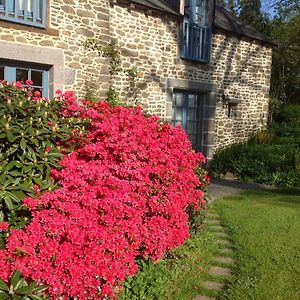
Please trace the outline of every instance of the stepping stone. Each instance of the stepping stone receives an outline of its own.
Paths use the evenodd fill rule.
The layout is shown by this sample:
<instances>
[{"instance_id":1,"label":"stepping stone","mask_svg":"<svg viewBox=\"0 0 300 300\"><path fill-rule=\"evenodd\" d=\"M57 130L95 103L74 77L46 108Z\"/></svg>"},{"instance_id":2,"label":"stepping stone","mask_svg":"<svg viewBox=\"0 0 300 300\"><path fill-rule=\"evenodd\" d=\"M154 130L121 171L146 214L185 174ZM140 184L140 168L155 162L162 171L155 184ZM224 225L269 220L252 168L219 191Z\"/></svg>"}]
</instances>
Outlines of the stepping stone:
<instances>
[{"instance_id":1,"label":"stepping stone","mask_svg":"<svg viewBox=\"0 0 300 300\"><path fill-rule=\"evenodd\" d=\"M223 239L217 239L216 242L218 245L230 246L231 244L231 242L227 240Z\"/></svg>"},{"instance_id":2,"label":"stepping stone","mask_svg":"<svg viewBox=\"0 0 300 300\"><path fill-rule=\"evenodd\" d=\"M224 232L224 227L219 225L215 225L213 226L209 226L209 228L211 231L215 231Z\"/></svg>"},{"instance_id":3,"label":"stepping stone","mask_svg":"<svg viewBox=\"0 0 300 300\"><path fill-rule=\"evenodd\" d=\"M219 249L219 252L222 254L231 254L234 252L232 250L227 248L222 248L224 249Z\"/></svg>"},{"instance_id":4,"label":"stepping stone","mask_svg":"<svg viewBox=\"0 0 300 300\"><path fill-rule=\"evenodd\" d=\"M228 268L226 268L215 266L216 267L211 267L209 271L209 274L217 276L231 276L232 274L232 270Z\"/></svg>"},{"instance_id":5,"label":"stepping stone","mask_svg":"<svg viewBox=\"0 0 300 300\"><path fill-rule=\"evenodd\" d=\"M228 238L229 237L227 233L223 232L214 232L214 235L221 238Z\"/></svg>"},{"instance_id":6,"label":"stepping stone","mask_svg":"<svg viewBox=\"0 0 300 300\"><path fill-rule=\"evenodd\" d=\"M227 264L234 264L234 260L230 257L225 257L221 256L219 257L215 257L212 259L214 262ZM223 250L225 250L224 248ZM229 250L228 248L227 250Z\"/></svg>"},{"instance_id":7,"label":"stepping stone","mask_svg":"<svg viewBox=\"0 0 300 300\"><path fill-rule=\"evenodd\" d=\"M207 296L197 296L192 300L213 300L216 298L212 298Z\"/></svg>"},{"instance_id":8,"label":"stepping stone","mask_svg":"<svg viewBox=\"0 0 300 300\"><path fill-rule=\"evenodd\" d=\"M207 219L206 222L208 225L220 225L221 224L220 220Z\"/></svg>"},{"instance_id":9,"label":"stepping stone","mask_svg":"<svg viewBox=\"0 0 300 300\"><path fill-rule=\"evenodd\" d=\"M204 280L203 285L206 289L211 290L221 291L225 286L223 283L212 281L205 281Z\"/></svg>"},{"instance_id":10,"label":"stepping stone","mask_svg":"<svg viewBox=\"0 0 300 300\"><path fill-rule=\"evenodd\" d=\"M208 213L207 216L207 218L214 219L219 219L219 215L214 213Z\"/></svg>"}]
</instances>

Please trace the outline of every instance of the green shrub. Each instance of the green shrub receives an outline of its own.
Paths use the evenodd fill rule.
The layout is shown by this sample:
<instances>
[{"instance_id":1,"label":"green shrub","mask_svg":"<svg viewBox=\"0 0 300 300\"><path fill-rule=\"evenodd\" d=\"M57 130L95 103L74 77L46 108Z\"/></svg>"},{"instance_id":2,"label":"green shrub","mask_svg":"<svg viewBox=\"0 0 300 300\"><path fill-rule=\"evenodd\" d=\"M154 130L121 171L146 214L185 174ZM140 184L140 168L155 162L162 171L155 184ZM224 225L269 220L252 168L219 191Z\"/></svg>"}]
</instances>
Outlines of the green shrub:
<instances>
[{"instance_id":1,"label":"green shrub","mask_svg":"<svg viewBox=\"0 0 300 300\"><path fill-rule=\"evenodd\" d=\"M296 148L285 145L274 145L256 144L244 143L242 144L236 144L221 150L217 151L212 160L209 167L211 173L218 176L222 176L229 172L233 173L238 179L248 182L253 182L269 184L283 187L300 186L300 174L298 169L299 159L299 153Z\"/></svg>"},{"instance_id":2,"label":"green shrub","mask_svg":"<svg viewBox=\"0 0 300 300\"><path fill-rule=\"evenodd\" d=\"M0 83L0 198L0 221L7 221L12 225L20 227L24 226L27 220L24 216L24 211L20 201L26 196L36 194L39 190L41 191L53 188L53 184L50 178L50 171L51 167L59 168L58 161L62 156L62 147L65 152L72 145L68 142L76 142L72 137L72 129L82 130L82 121L74 117L67 118L60 115L60 111L64 106L64 101L62 97L51 100L47 100L40 97L38 92L34 92L31 88L24 88L20 85L9 85L4 82Z\"/></svg>"},{"instance_id":3,"label":"green shrub","mask_svg":"<svg viewBox=\"0 0 300 300\"><path fill-rule=\"evenodd\" d=\"M300 125L300 104L292 104L288 105L282 105L278 111L274 114L274 122L279 123L284 123L295 124Z\"/></svg>"},{"instance_id":4,"label":"green shrub","mask_svg":"<svg viewBox=\"0 0 300 300\"><path fill-rule=\"evenodd\" d=\"M42 293L49 287L44 285L39 285L33 281L28 283L25 278L21 276L19 270L16 270L12 275L12 276L8 283L0 279L0 299L7 300L19 300L23 299L30 300L38 300L49 299L49 297Z\"/></svg>"}]
</instances>

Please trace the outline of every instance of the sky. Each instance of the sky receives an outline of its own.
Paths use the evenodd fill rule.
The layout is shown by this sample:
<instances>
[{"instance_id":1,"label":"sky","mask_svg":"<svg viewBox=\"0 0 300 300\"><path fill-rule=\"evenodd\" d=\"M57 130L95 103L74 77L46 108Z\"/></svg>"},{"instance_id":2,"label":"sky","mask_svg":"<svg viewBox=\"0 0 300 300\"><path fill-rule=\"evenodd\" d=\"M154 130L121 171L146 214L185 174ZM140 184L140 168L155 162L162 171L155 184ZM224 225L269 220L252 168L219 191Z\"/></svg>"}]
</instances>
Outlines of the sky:
<instances>
[{"instance_id":1,"label":"sky","mask_svg":"<svg viewBox=\"0 0 300 300\"><path fill-rule=\"evenodd\" d=\"M273 5L274 7L275 0L262 0L262 10L267 13L272 17L274 16L274 10Z\"/></svg>"}]
</instances>

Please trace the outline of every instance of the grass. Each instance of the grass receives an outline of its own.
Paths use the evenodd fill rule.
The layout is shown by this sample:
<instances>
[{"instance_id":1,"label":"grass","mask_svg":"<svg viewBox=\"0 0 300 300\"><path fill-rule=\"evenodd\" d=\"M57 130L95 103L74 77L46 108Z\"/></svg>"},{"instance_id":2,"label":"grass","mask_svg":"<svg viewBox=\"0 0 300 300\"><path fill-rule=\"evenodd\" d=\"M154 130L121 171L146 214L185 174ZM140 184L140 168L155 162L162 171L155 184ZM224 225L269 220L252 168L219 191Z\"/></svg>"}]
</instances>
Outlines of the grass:
<instances>
[{"instance_id":1,"label":"grass","mask_svg":"<svg viewBox=\"0 0 300 300\"><path fill-rule=\"evenodd\" d=\"M238 299L273 300L286 299L293 300L300 299L300 195L299 191L281 192L256 192L245 192L237 196L225 198L215 203L212 208L220 213L222 222L231 238L233 243L236 262L235 273L225 292L218 299L228 299L233 300Z\"/></svg>"},{"instance_id":2,"label":"grass","mask_svg":"<svg viewBox=\"0 0 300 300\"><path fill-rule=\"evenodd\" d=\"M140 262L140 270L135 277L127 280L124 287L125 287L118 299L121 300L140 300L144 299L149 300L190 300L200 293L201 288L201 284L208 276L206 272L211 264L211 260L217 251L212 234L203 227L189 239L183 246L168 254L166 258L154 264L150 262Z\"/></svg>"}]
</instances>

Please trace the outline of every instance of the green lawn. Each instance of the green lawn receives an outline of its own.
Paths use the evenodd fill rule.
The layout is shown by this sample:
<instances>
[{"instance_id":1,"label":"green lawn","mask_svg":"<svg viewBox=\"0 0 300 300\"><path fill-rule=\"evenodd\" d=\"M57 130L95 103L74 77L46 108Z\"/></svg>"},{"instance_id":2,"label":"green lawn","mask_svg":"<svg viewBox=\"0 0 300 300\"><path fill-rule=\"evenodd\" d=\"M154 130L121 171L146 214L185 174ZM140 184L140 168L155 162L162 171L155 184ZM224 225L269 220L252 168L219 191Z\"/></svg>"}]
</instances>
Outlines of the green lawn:
<instances>
[{"instance_id":1,"label":"green lawn","mask_svg":"<svg viewBox=\"0 0 300 300\"><path fill-rule=\"evenodd\" d=\"M285 300L293 300L300 299L300 193L295 191L289 192L246 192L238 196L228 198L215 202L211 209L220 212L222 222L231 238L234 245L235 257L237 264L235 270L235 275L230 283L226 292L219 299L237 299L274 300L278 299Z\"/></svg>"}]
</instances>

